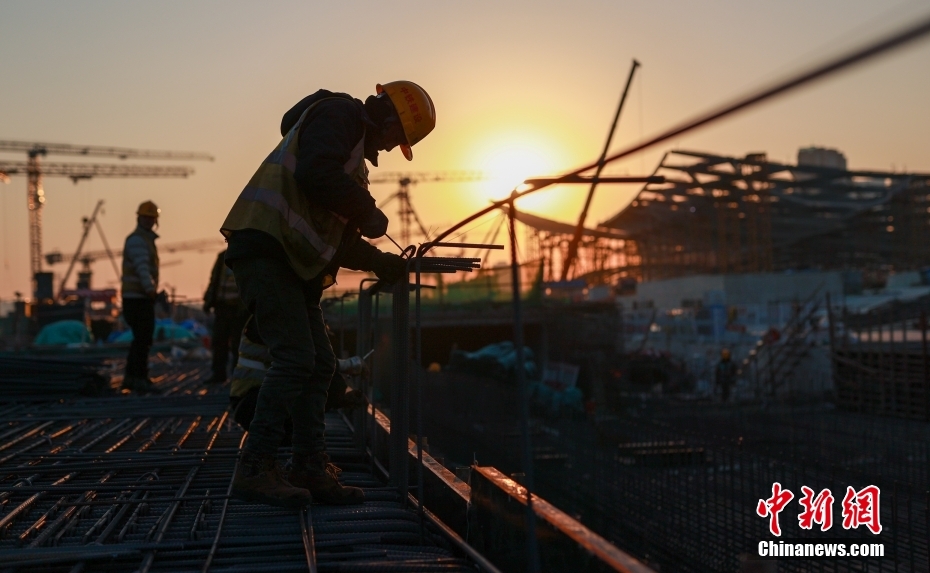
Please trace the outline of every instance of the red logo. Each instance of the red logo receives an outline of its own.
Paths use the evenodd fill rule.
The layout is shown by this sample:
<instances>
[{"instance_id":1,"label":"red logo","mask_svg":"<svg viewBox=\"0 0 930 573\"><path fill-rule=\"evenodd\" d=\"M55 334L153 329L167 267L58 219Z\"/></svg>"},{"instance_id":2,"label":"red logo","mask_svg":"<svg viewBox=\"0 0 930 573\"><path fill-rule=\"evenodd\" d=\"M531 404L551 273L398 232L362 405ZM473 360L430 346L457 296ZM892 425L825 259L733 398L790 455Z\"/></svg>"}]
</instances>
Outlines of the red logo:
<instances>
[{"instance_id":1,"label":"red logo","mask_svg":"<svg viewBox=\"0 0 930 573\"><path fill-rule=\"evenodd\" d=\"M851 486L847 486L847 491L842 503L843 520L842 525L844 529L855 529L864 524L873 534L879 534L882 530L879 514L879 503L880 489L876 486L870 485L857 492Z\"/></svg>"},{"instance_id":2,"label":"red logo","mask_svg":"<svg viewBox=\"0 0 930 573\"><path fill-rule=\"evenodd\" d=\"M847 530L865 526L874 534L879 534L883 530L880 521L880 489L874 485L869 485L858 491L849 485L842 501L842 527ZM814 490L806 486L801 486L802 496L798 501L803 510L798 516L799 528L811 530L815 524L820 524L820 530L825 532L831 529L833 522L833 504L835 500L830 490L825 488L815 496ZM783 488L779 482L773 482L772 495L769 499L760 499L755 510L758 516L769 519L769 531L776 536L781 536L781 529L779 523L779 515L795 496L790 490Z\"/></svg>"},{"instance_id":3,"label":"red logo","mask_svg":"<svg viewBox=\"0 0 930 573\"><path fill-rule=\"evenodd\" d=\"M760 499L757 505L756 512L761 517L769 517L769 528L771 533L776 536L781 536L781 531L779 523L779 514L790 501L794 498L794 494L789 490L785 489L783 490L780 483L774 482L772 488L772 497L765 500Z\"/></svg>"},{"instance_id":4,"label":"red logo","mask_svg":"<svg viewBox=\"0 0 930 573\"><path fill-rule=\"evenodd\" d=\"M805 510L799 516L799 526L803 529L811 530L814 523L819 523L821 531L827 531L831 528L833 523L832 516L832 508L834 499L829 489L824 489L814 498L814 491L806 486L801 487L803 495L799 502Z\"/></svg>"}]
</instances>

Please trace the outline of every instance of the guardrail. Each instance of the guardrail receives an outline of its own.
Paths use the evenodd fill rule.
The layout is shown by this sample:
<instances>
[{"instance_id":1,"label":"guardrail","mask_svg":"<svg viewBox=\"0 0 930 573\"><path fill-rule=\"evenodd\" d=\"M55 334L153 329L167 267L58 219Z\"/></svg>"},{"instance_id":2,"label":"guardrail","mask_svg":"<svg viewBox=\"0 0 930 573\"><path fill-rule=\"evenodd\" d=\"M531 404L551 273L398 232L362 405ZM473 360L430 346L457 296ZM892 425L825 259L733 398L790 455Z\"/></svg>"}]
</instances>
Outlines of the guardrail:
<instances>
[{"instance_id":1,"label":"guardrail","mask_svg":"<svg viewBox=\"0 0 930 573\"><path fill-rule=\"evenodd\" d=\"M407 438L405 457L395 461L406 466L406 475L422 474L422 481L417 488L418 497L408 493L407 500L415 504L421 502L422 519L442 528L455 545L485 571L526 571L525 540L527 529L524 514L526 489L493 467L471 466L468 483L446 468L425 451L418 450L415 440ZM542 570L556 572L591 572L654 573L651 569L618 548L545 500L534 494L533 507L536 518L535 535L540 542ZM391 474L384 462L392 455L392 424L389 418L372 405L366 411L356 410L350 420L357 432L364 420L373 425L369 450L376 472L389 479Z\"/></svg>"},{"instance_id":2,"label":"guardrail","mask_svg":"<svg viewBox=\"0 0 930 573\"><path fill-rule=\"evenodd\" d=\"M358 440L364 440L372 468L396 488L401 498L416 506L423 530L427 521L444 530L460 550L485 571L537 571L651 573L650 569L531 491L527 484L518 484L492 467L471 466L468 484L443 466L418 445L423 444L420 292L428 286L421 284L421 274L432 272L453 272L477 268L475 259L425 257L426 248L418 251L408 250L408 268L415 277L413 284L403 279L392 287L391 358L371 352L377 339L379 305L372 303L385 286L371 279L362 280L359 288L356 354L368 357L370 370L375 360L390 360L391 386L389 398L390 418L373 406L353 412L350 420ZM519 306L519 282L514 280L515 345L522 349L522 325ZM363 379L361 389L372 403L372 387ZM524 476L532 476L532 469L524 462ZM415 298L411 322L411 292ZM470 247L496 248L492 245L470 245ZM411 421L411 410L416 411L416 419ZM531 448L527 437L525 448Z\"/></svg>"}]
</instances>

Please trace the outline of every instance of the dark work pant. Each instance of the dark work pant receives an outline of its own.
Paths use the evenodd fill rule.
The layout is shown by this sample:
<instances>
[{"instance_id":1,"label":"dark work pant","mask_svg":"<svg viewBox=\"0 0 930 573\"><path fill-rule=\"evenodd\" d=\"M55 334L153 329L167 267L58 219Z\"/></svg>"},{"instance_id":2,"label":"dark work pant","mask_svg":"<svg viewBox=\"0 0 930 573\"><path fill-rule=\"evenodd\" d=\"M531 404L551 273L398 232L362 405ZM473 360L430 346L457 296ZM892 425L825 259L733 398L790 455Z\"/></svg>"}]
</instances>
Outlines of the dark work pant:
<instances>
[{"instance_id":1,"label":"dark work pant","mask_svg":"<svg viewBox=\"0 0 930 573\"><path fill-rule=\"evenodd\" d=\"M309 288L283 260L249 258L230 261L243 302L254 316L263 341L269 348L272 363L260 388L255 413L244 449L255 455L273 455L285 436L285 424L289 416L293 423L293 449L297 454L313 454L325 450L324 435L324 413L328 387L335 369L336 359L327 336L319 303L322 292Z\"/></svg>"},{"instance_id":2,"label":"dark work pant","mask_svg":"<svg viewBox=\"0 0 930 573\"><path fill-rule=\"evenodd\" d=\"M154 305L154 300L149 298L123 298L123 316L133 333L133 340L130 345L125 372L126 376L136 376L144 378L148 378L148 355L153 342L153 334L155 326Z\"/></svg>"},{"instance_id":3,"label":"dark work pant","mask_svg":"<svg viewBox=\"0 0 930 573\"><path fill-rule=\"evenodd\" d=\"M232 368L234 369L238 360L238 350L242 331L248 318L248 311L240 304L217 303L214 309L215 318L211 344L212 356L212 370L214 378L218 381L223 381L227 379L227 364L230 349L234 350Z\"/></svg>"}]
</instances>

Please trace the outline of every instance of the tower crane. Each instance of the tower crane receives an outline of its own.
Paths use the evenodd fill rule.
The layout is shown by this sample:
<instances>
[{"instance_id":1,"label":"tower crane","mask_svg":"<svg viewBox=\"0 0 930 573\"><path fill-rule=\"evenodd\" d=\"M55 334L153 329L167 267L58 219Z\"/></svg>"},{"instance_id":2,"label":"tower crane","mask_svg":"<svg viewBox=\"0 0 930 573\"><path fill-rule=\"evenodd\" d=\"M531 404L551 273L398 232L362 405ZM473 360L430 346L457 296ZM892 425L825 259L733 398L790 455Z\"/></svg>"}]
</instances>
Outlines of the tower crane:
<instances>
[{"instance_id":1,"label":"tower crane","mask_svg":"<svg viewBox=\"0 0 930 573\"><path fill-rule=\"evenodd\" d=\"M486 179L486 175L479 171L437 171L433 172L387 172L370 178L369 184L397 183L399 189L384 200L379 207L383 208L396 198L399 202L398 213L401 229L399 239L402 246L410 245L410 241L412 222L416 224L423 236L427 237L427 231L415 211L409 195L410 187L418 183L429 182L466 182L477 181Z\"/></svg>"},{"instance_id":2,"label":"tower crane","mask_svg":"<svg viewBox=\"0 0 930 573\"><path fill-rule=\"evenodd\" d=\"M169 166L150 166L68 163L43 164L41 158L50 154L123 159L131 158L140 159L193 161L199 160L213 161L213 157L205 153L143 150L117 147L73 145L69 144L0 140L0 151L27 153L27 161L0 161L0 181L9 183L9 175L25 174L27 179L27 205L29 212L30 254L30 268L35 293L39 274L42 270L42 208L45 202L43 176L62 176L71 178L73 182L94 177L186 177L193 174L193 169L187 167Z\"/></svg>"},{"instance_id":3,"label":"tower crane","mask_svg":"<svg viewBox=\"0 0 930 573\"><path fill-rule=\"evenodd\" d=\"M69 263L69 268L61 284L60 292L64 290L64 285L75 263L79 262L84 266L81 274L86 276L81 280L89 283L90 274L90 264L100 259L109 258L112 262L117 279L122 275L116 262L116 258L122 256L123 250L110 250L98 222L93 220L97 213L96 209L91 219L84 218L85 232L74 254L64 254L57 250L44 254L45 261L49 266L61 263ZM160 254L187 251L210 251L217 252L225 247L225 240L221 237L167 243L159 243L158 248ZM106 249L81 252L83 243L89 230L89 226L96 224Z\"/></svg>"},{"instance_id":4,"label":"tower crane","mask_svg":"<svg viewBox=\"0 0 930 573\"><path fill-rule=\"evenodd\" d=\"M114 255L110 249L102 228L97 219L98 215L101 211L104 201L99 200L91 216L83 218L83 232L76 251L75 256L71 261L59 287L58 298L60 299L78 256L80 256L85 241L92 227L96 227L104 245L106 254L108 255L118 278L120 276L119 269ZM84 267L78 278L78 289L90 289L90 280L91 274L89 266L90 260L86 259L81 259Z\"/></svg>"}]
</instances>

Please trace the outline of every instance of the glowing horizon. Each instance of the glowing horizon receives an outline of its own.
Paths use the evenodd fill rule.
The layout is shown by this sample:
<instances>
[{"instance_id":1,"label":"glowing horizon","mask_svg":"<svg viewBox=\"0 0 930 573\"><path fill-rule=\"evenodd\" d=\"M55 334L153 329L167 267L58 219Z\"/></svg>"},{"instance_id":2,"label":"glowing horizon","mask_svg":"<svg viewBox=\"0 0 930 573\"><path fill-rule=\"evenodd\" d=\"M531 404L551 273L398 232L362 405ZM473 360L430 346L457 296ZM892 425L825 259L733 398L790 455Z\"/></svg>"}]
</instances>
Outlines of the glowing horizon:
<instances>
[{"instance_id":1,"label":"glowing horizon","mask_svg":"<svg viewBox=\"0 0 930 573\"><path fill-rule=\"evenodd\" d=\"M912 19L920 7L904 1L877 4L859 0L749 5L733 0L684 5L677 2L606 4L586 0L568 5L543 6L523 0L503 4L483 2L467 7L421 2L411 7L427 25L403 36L403 50L372 50L372 38L383 38L385 29L410 30L404 11L366 4L311 5L283 0L262 5L236 0L165 5L93 0L79 4L10 1L0 22L0 126L0 139L210 152L214 163L194 163L195 175L181 180L45 180L44 251L73 252L81 233L81 217L89 215L98 198L107 201L102 222L111 246L118 249L133 227L135 206L151 198L162 208L161 241L166 243L214 237L233 200L279 137L280 116L298 100L321 87L365 98L378 82L409 78L428 90L437 107L437 130L417 146L412 164L393 151L371 172L481 170L492 175L486 182L419 184L410 191L426 227L436 231L504 196L525 177L555 175L597 159L633 56L641 62L614 140L614 150L792 71ZM732 155L765 150L774 161L793 162L798 148L814 144L842 150L853 168L930 171L927 149L930 115L922 112L930 78L913 71L930 67L930 43L925 42L610 167L610 172L648 175L665 150L681 147ZM13 177L0 191L0 301L30 290L25 177ZM550 189L520 201L520 208L548 218L574 223L584 198L585 185ZM216 253L183 253L183 263L163 268L163 283L192 298L202 295ZM628 203L638 185L600 187L588 220L592 224L606 219ZM116 279L109 265L97 263L94 286L107 287ZM382 202L396 187L382 184L371 191ZM25 156L3 153L0 160L25 161ZM103 248L94 233L84 248ZM385 209L396 229L395 206ZM468 239L480 240L483 230L474 230ZM331 24L352 21L351 29ZM45 161L73 161L49 156Z\"/></svg>"}]
</instances>

